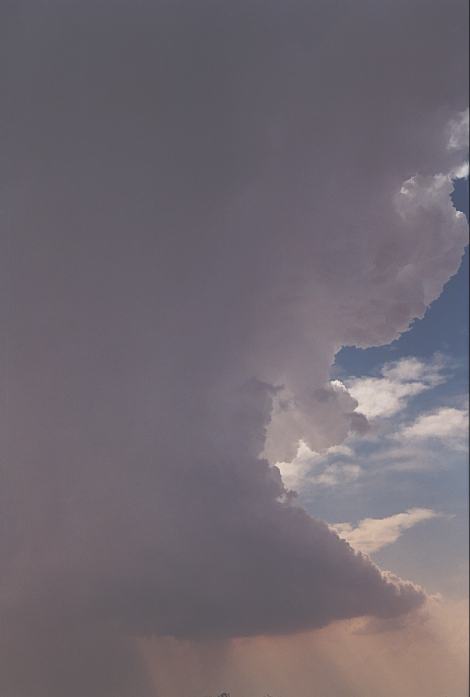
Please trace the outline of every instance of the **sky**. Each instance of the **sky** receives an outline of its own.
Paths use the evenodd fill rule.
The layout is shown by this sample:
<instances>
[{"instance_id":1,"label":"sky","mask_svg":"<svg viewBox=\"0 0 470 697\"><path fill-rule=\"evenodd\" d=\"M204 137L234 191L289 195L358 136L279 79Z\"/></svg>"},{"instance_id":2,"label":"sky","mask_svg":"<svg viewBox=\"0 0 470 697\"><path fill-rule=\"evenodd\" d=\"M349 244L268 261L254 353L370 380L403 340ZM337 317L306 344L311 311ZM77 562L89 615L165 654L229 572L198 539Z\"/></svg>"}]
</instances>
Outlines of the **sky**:
<instances>
[{"instance_id":1,"label":"sky","mask_svg":"<svg viewBox=\"0 0 470 697\"><path fill-rule=\"evenodd\" d=\"M466 597L468 586L467 556L468 544L467 400L468 376L468 248L458 273L450 279L439 299L431 306L423 319L416 321L410 330L388 346L363 350L344 348L336 355L335 375L352 376L378 376L385 364L413 359L428 365L438 356L443 368L443 376L439 383L403 401L400 409L388 418L399 423L421 420L428 414L443 414L443 421L449 423L456 418L458 422L450 432L437 435L437 424L420 440L418 450L405 455L396 477L392 465L388 481L367 482L360 494L342 491L344 514L359 520L363 517L380 517L380 511L402 505L403 511L418 506L439 514L431 525L435 527L432 533L421 526L415 528L394 543L377 551L375 558L380 564L421 583L432 592L457 597ZM468 178L454 180L453 203L468 219ZM356 443L353 447L364 453L365 461L372 463L372 457L387 458L387 447L380 456L375 445ZM461 423L459 412L441 412L449 408L458 410L464 417ZM385 485L387 497L379 492ZM322 517L329 518L326 508ZM444 529L438 524L445 521ZM383 439L378 450L385 445ZM449 568L457 572L450 575Z\"/></svg>"},{"instance_id":2,"label":"sky","mask_svg":"<svg viewBox=\"0 0 470 697\"><path fill-rule=\"evenodd\" d=\"M21 0L1 7L3 110L0 396L0 565L0 697L212 697L225 691L236 697L465 697L468 693L468 475L468 176L467 7L463 0L357 2L133 0L70 3L65 0Z\"/></svg>"},{"instance_id":3,"label":"sky","mask_svg":"<svg viewBox=\"0 0 470 697\"><path fill-rule=\"evenodd\" d=\"M381 412L375 416L378 433L361 439L351 438L325 458L312 458L305 450L304 462L294 475L303 477L301 496L308 511L321 510L321 518L338 525L341 516L356 523L369 518L383 519L393 526L395 516L414 509L423 511L409 517L410 527L394 529L391 539L393 543L370 549L379 564L424 585L429 591L453 597L465 597L468 586L467 556L468 542L467 401L468 367L468 268L465 258L459 272L450 280L443 293L423 319L416 322L412 329L387 347L366 349L344 348L337 354L333 373L353 385L353 396L367 400L381 391L384 400L368 408ZM402 366L411 361L424 372L436 364L443 377L433 377L413 394L406 381L383 383L384 366ZM417 423L425 427L420 438L410 436ZM465 192L467 179L456 182L457 191ZM468 201L462 197L460 207L468 215ZM397 401L397 387L404 396ZM441 420L445 430L438 431ZM364 390L371 378L370 389Z\"/></svg>"}]
</instances>

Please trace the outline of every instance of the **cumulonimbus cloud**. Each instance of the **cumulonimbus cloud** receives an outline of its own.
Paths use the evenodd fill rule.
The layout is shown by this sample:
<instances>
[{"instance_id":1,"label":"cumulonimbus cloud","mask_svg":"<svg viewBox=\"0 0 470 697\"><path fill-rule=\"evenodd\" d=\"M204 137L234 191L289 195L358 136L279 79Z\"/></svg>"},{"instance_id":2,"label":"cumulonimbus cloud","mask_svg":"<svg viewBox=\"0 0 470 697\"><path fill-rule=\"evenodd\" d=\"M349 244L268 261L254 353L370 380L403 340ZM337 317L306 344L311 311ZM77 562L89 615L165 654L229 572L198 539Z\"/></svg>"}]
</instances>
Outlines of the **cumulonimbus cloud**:
<instances>
[{"instance_id":1,"label":"cumulonimbus cloud","mask_svg":"<svg viewBox=\"0 0 470 697\"><path fill-rule=\"evenodd\" d=\"M314 451L340 443L350 430L364 428L351 395L329 384L329 366L341 345L371 346L392 341L423 313L458 268L467 238L467 225L450 204L451 174L463 162L459 125L467 103L460 90L465 78L465 7L461 0L343 4L170 2L64 3L25 0L5 7L7 87L4 217L6 228L1 311L6 332L2 400L3 446L0 605L17 628L24 623L29 641L40 641L44 627L95 624L125 633L205 637L293 631L357 615L395 616L422 604L425 595L413 585L393 583L328 529L292 503L278 471L261 453L276 461L294 453L300 438ZM48 661L56 680L36 668L50 695L68 695L66 670ZM25 656L18 638L1 675L5 685ZM34 674L34 660L14 675ZM17 697L29 697L28 688L17 688ZM102 681L95 694L108 694Z\"/></svg>"}]
</instances>

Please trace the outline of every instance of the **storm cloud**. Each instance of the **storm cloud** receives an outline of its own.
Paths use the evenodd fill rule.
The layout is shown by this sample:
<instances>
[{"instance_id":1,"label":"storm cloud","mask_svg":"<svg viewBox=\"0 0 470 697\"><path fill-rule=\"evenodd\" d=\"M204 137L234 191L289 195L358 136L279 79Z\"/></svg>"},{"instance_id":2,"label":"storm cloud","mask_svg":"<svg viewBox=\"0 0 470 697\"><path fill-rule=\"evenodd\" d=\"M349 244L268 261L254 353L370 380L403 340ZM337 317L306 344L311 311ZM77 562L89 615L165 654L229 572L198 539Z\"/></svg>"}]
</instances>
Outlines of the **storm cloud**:
<instances>
[{"instance_id":1,"label":"storm cloud","mask_svg":"<svg viewBox=\"0 0 470 697\"><path fill-rule=\"evenodd\" d=\"M62 662L63 642L37 673L46 688L14 686L17 664L31 674L35 646L48 631L79 646L87 629L94 637L161 635L189 638L212 638L293 632L356 616L398 617L423 604L426 594L415 586L386 576L321 522L304 512L285 488L275 463L295 454L300 439L314 450L330 447L368 424L347 390L330 384L329 368L342 345L372 346L391 342L424 312L459 266L467 237L467 223L451 204L452 177L465 160L465 4L459 0L370 3L292 2L36 2L4 5L6 98L2 218L2 441L0 609L16 629L1 639L9 657L0 681L3 696L70 695L75 666ZM114 693L89 669L83 697ZM103 653L104 665L116 640L110 638Z\"/></svg>"}]
</instances>

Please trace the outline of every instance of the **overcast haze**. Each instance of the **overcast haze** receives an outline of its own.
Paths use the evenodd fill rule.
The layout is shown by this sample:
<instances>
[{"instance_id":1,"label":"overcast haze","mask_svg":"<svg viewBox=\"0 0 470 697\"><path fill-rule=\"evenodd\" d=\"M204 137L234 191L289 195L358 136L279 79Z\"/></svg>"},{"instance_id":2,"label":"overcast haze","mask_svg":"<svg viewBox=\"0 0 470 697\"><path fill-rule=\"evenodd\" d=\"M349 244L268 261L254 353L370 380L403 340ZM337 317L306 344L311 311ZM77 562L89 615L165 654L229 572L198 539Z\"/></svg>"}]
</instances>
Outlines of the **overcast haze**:
<instances>
[{"instance_id":1,"label":"overcast haze","mask_svg":"<svg viewBox=\"0 0 470 697\"><path fill-rule=\"evenodd\" d=\"M467 9L464 0L349 2L63 1L20 1L1 8L3 91L1 361L0 697L192 697L229 688L235 697L256 697L268 688L286 697L390 696L392 688L409 697L433 697L450 684L455 697L465 696L465 629L451 626L465 600L463 591L437 602L430 569L411 562L414 551L384 564L373 554L398 542L408 529L439 530L462 523L466 502L448 496L443 476L426 501L408 474L438 458L461 492L467 417L465 387L456 357L436 344L425 355L393 354L359 374L348 370L341 348L389 346L421 318L458 271L468 239L467 219L452 203L454 184L468 174ZM442 656L441 683L419 677L392 644L398 635L416 647L418 665L431 669ZM393 677L387 685L349 657L361 650ZM467 556L456 543L448 575L460 564L460 588ZM277 673L278 653L297 676L287 685Z\"/></svg>"}]
</instances>

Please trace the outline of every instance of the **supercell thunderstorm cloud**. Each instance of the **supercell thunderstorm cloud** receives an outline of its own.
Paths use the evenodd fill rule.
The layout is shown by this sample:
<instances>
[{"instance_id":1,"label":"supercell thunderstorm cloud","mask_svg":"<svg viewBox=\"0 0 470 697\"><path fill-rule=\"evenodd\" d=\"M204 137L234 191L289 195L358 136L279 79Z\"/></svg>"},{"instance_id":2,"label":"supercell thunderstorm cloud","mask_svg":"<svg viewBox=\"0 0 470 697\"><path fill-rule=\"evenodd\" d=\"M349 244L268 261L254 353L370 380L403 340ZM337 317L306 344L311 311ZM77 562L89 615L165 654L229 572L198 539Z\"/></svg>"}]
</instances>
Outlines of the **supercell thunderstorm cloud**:
<instances>
[{"instance_id":1,"label":"supercell thunderstorm cloud","mask_svg":"<svg viewBox=\"0 0 470 697\"><path fill-rule=\"evenodd\" d=\"M119 0L115 2L22 1L2 7L5 100L2 193L2 437L0 566L0 697L138 697L153 694L126 638L158 635L202 639L287 633L324 626L335 620L369 615L380 619L403 616L426 602L423 589L384 574L322 523L308 515L285 490L276 462L293 457L300 438L314 450L341 443L350 432L363 432L369 426L346 389L329 382L334 354L345 344L365 347L390 343L424 312L459 266L467 238L467 220L451 206L452 177L466 158L465 3L460 0L356 2Z\"/></svg>"}]
</instances>

